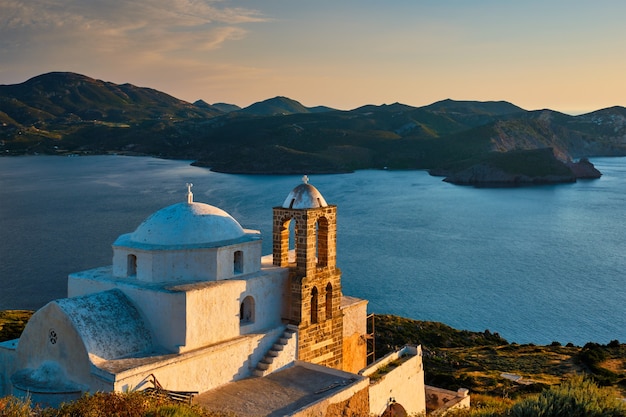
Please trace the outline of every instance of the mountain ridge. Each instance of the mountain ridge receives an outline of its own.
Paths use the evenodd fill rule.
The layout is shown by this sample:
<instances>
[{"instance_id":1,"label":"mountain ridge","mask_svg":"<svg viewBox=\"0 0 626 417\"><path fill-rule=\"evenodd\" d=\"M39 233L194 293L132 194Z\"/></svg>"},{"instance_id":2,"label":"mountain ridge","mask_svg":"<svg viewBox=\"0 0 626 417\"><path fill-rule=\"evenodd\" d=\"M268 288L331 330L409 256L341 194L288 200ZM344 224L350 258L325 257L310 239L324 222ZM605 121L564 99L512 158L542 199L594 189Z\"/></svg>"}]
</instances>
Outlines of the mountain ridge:
<instances>
[{"instance_id":1,"label":"mountain ridge","mask_svg":"<svg viewBox=\"0 0 626 417\"><path fill-rule=\"evenodd\" d=\"M529 178L531 183L575 181L577 174L568 165L578 158L626 155L626 108L617 105L575 117L547 109L529 111L506 101L459 101L447 99L420 107L397 103L378 105L366 105L347 111L318 106L309 108L288 97L278 96L242 108L226 103L209 104L202 100L190 103L150 88L111 83L72 73L56 72L38 76L19 84L0 85L0 152L5 155L32 153L64 154L119 153L150 155L161 157L193 159L197 165L209 167L217 171L240 173L313 173L348 172L358 169L382 168L393 169L425 169L434 174L452 175L482 165L496 166L512 178ZM539 149L551 149L554 161L533 157ZM543 160L541 167L519 164L516 161ZM541 176L547 166L553 171ZM558 180L553 174L567 173Z\"/></svg>"}]
</instances>

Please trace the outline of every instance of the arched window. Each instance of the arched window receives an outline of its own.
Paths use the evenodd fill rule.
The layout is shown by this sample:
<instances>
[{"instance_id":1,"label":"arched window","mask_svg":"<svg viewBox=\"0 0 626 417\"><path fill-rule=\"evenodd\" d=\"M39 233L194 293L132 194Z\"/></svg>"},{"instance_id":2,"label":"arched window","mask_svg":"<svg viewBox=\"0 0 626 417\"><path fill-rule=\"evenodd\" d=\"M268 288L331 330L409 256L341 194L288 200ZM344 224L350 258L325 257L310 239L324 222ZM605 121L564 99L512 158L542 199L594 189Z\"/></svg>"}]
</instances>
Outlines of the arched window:
<instances>
[{"instance_id":1,"label":"arched window","mask_svg":"<svg viewBox=\"0 0 626 417\"><path fill-rule=\"evenodd\" d=\"M316 223L316 244L317 266L322 267L327 266L328 262L328 220L324 217L320 217Z\"/></svg>"},{"instance_id":2,"label":"arched window","mask_svg":"<svg viewBox=\"0 0 626 417\"><path fill-rule=\"evenodd\" d=\"M318 321L318 291L316 287L313 287L312 291L311 292L311 301L310 305L311 311L310 310L311 319L311 323L317 323Z\"/></svg>"},{"instance_id":3,"label":"arched window","mask_svg":"<svg viewBox=\"0 0 626 417\"><path fill-rule=\"evenodd\" d=\"M135 276L137 273L137 259L136 255L130 253L127 257L127 276L132 277L130 276Z\"/></svg>"},{"instance_id":4,"label":"arched window","mask_svg":"<svg viewBox=\"0 0 626 417\"><path fill-rule=\"evenodd\" d=\"M333 312L333 301L332 303L333 295L333 291L332 284L328 283L326 287L326 291L325 300L326 304L325 307L326 315L326 319L330 319L333 315L332 310Z\"/></svg>"},{"instance_id":5,"label":"arched window","mask_svg":"<svg viewBox=\"0 0 626 417\"><path fill-rule=\"evenodd\" d=\"M254 300L252 296L246 296L243 300L240 305L240 324L246 324L253 323L255 319L255 304Z\"/></svg>"},{"instance_id":6,"label":"arched window","mask_svg":"<svg viewBox=\"0 0 626 417\"><path fill-rule=\"evenodd\" d=\"M234 273L235 275L243 273L244 269L243 256L243 252L241 251L235 251L234 254Z\"/></svg>"}]
</instances>

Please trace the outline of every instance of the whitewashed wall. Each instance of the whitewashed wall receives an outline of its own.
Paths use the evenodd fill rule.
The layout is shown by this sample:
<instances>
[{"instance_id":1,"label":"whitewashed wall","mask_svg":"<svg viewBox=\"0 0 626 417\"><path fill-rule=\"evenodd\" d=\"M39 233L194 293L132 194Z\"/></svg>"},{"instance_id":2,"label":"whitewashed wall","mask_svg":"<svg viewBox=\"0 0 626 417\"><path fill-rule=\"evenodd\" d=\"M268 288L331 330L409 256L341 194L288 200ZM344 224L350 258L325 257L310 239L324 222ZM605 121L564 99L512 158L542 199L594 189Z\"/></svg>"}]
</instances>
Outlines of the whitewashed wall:
<instances>
[{"instance_id":1,"label":"whitewashed wall","mask_svg":"<svg viewBox=\"0 0 626 417\"><path fill-rule=\"evenodd\" d=\"M361 374L365 376L370 376L376 371L404 355L410 355L409 359L387 373L374 383L370 385L370 412L374 415L380 415L385 410L391 399L403 406L409 415L414 414L424 413L426 409L424 376L421 347L406 346L399 351L390 354L366 368Z\"/></svg>"}]
</instances>

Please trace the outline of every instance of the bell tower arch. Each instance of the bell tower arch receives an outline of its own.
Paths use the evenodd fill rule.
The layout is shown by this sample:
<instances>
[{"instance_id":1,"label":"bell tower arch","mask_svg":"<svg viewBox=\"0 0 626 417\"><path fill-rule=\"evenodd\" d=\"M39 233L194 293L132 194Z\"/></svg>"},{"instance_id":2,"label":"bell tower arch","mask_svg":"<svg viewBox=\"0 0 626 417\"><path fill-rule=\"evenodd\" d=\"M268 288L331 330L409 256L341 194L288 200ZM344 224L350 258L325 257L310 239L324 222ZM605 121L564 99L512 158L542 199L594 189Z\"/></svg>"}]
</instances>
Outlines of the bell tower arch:
<instances>
[{"instance_id":1,"label":"bell tower arch","mask_svg":"<svg viewBox=\"0 0 626 417\"><path fill-rule=\"evenodd\" d=\"M303 183L294 188L285 200L282 206L273 208L273 265L288 268L290 285L286 320L298 326L299 336L298 359L331 367L341 370L343 363L343 323L341 311L341 272L336 265L336 223L337 209L335 205L328 205L319 191L308 182L308 177L304 176ZM290 245L290 225L294 222L293 245Z\"/></svg>"}]
</instances>

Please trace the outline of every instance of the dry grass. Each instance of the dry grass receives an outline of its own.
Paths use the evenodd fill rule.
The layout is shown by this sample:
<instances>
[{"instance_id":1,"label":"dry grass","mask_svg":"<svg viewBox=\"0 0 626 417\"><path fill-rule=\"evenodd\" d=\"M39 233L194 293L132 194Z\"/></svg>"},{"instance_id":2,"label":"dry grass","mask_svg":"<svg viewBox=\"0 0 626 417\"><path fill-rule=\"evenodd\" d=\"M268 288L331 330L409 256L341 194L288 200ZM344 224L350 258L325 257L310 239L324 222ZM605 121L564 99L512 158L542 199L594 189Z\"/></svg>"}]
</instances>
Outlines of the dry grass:
<instances>
[{"instance_id":1,"label":"dry grass","mask_svg":"<svg viewBox=\"0 0 626 417\"><path fill-rule=\"evenodd\" d=\"M469 388L471 392L507 398L514 398L540 392L549 386L558 384L576 375L585 374L598 381L601 385L613 387L626 398L626 345L615 341L607 345L590 344L582 347L553 344L547 346L510 344L495 333L460 331L440 323L426 322L387 315L376 315L376 352L378 357L405 344L421 344L424 352L425 377L427 384L455 390L461 387ZM518 375L522 378L516 381L503 377L503 373Z\"/></svg>"}]
</instances>

